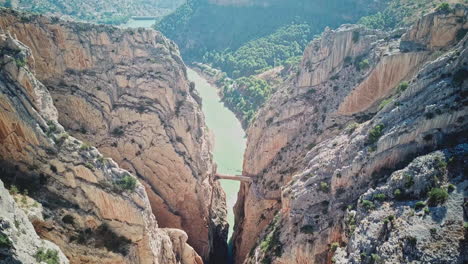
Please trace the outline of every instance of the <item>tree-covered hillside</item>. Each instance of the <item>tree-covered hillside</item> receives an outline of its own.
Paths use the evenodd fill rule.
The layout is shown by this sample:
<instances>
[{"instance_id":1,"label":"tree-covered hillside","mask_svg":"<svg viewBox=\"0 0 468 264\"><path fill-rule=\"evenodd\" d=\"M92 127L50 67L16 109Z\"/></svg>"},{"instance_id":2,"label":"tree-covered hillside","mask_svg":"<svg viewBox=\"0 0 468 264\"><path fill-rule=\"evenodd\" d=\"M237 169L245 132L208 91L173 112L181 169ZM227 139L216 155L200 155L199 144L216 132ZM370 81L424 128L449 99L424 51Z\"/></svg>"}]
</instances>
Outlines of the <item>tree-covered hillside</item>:
<instances>
[{"instance_id":1,"label":"tree-covered hillside","mask_svg":"<svg viewBox=\"0 0 468 264\"><path fill-rule=\"evenodd\" d=\"M80 20L108 24L121 24L126 22L132 16L153 16L160 17L169 14L186 1L184 0L135 0L131 1L123 0L116 0L112 1L108 0L0 0L0 6L35 12L43 14L49 14L63 15Z\"/></svg>"},{"instance_id":2,"label":"tree-covered hillside","mask_svg":"<svg viewBox=\"0 0 468 264\"><path fill-rule=\"evenodd\" d=\"M407 26L415 22L424 15L431 12L434 8L439 9L447 8L451 4L464 3L468 3L468 0L453 0L449 1L443 0L392 0L387 3L385 8L374 14L367 16L361 18L358 23L370 28L385 30L390 30L399 27Z\"/></svg>"},{"instance_id":3,"label":"tree-covered hillside","mask_svg":"<svg viewBox=\"0 0 468 264\"><path fill-rule=\"evenodd\" d=\"M251 75L260 70L281 62L290 57L300 55L306 44L310 41L314 34L320 33L325 26L335 27L343 23L354 22L364 15L370 14L378 5L379 1L365 0L335 0L323 1L315 0L265 1L261 4L243 5L216 5L207 0L190 0L172 14L166 17L157 25L157 29L173 40L179 45L185 60L190 61L203 61L212 63L232 77ZM271 3L266 6L264 2Z\"/></svg>"}]
</instances>

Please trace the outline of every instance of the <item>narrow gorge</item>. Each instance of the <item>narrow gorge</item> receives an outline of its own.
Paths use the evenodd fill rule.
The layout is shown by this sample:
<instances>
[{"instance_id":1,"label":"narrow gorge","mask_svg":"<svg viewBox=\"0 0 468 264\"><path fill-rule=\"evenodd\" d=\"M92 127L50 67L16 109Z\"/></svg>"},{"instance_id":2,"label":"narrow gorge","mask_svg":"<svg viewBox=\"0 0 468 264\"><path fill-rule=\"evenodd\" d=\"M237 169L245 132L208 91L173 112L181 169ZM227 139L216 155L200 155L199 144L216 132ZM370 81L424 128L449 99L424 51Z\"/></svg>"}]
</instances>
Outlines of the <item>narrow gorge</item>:
<instances>
[{"instance_id":1,"label":"narrow gorge","mask_svg":"<svg viewBox=\"0 0 468 264\"><path fill-rule=\"evenodd\" d=\"M333 0L326 4L296 0L287 4L277 0L241 1L190 0L165 17L156 19L156 29L132 21L116 26L75 21L62 12L41 14L29 12L22 1L23 11L0 7L0 263L81 264L241 264L420 263L463 264L468 262L468 144L468 6L462 1L423 1L406 6L398 0L384 1L348 0L342 3ZM294 6L275 22L279 31L267 32L266 20L254 24L252 18L266 19L288 6ZM241 16L239 20L215 24L225 14ZM261 62L251 58L268 57L272 51L274 59ZM101 17L110 13L95 7ZM71 17L85 17L82 11ZM299 35L308 44L296 40Z\"/></svg>"},{"instance_id":2,"label":"narrow gorge","mask_svg":"<svg viewBox=\"0 0 468 264\"><path fill-rule=\"evenodd\" d=\"M214 166L211 154L211 145L200 108L198 95L189 84L185 67L174 44L154 30L123 29L71 22L64 22L41 16L2 10L0 25L6 37L5 43L18 40L20 48L5 44L4 51L11 51L17 70L11 81L20 83L25 94L25 101L38 111L43 107L53 108L53 116L43 116L41 131L34 122L25 129L20 121L31 123L30 118L6 116L2 123L2 157L10 164L11 170L4 166L5 182L18 185L21 190L27 189L32 198L42 201L33 195L50 192L59 197L73 194L63 190L67 187L79 193L84 191L70 183L61 183L55 191L50 184L36 186L29 178L34 176L45 181L59 175L70 181L80 178L95 189L113 188L112 183L95 176L112 170L105 167L107 158L112 158L114 167L125 170L138 177L146 192L142 191L151 208L145 208L150 215L152 210L160 228L173 228L174 245L181 248L177 258L186 253L181 243L188 242L206 262L224 260L227 242L227 231L225 197L218 182L214 180ZM78 221L77 215L69 214L57 205L45 210L49 215L45 222L44 235L57 244L65 246L73 239L73 232L97 232L101 223L111 226L111 230L131 244L148 243L153 246L155 242L148 238L130 239L139 232L141 236L146 234L145 230L136 231L117 225L118 221L133 222L125 216L139 217L139 213L133 212L116 203L119 209L112 209L114 194L107 198L97 191L89 190L89 194L78 201L70 198L60 198L67 202L67 207L83 209L77 202L93 205L104 210L110 210L109 216L87 210L99 219L99 224L85 218ZM43 161L28 151L24 151L21 143L42 146L42 141L52 144ZM69 135L84 142L77 145L78 153L66 148L71 154L56 153ZM80 247L74 245L64 253L78 262L90 259L92 254L77 251ZM65 230L55 230L54 221L62 222L64 215L72 215L75 224L66 226ZM43 103L35 86L47 87L48 104ZM85 239L83 247L101 247L97 241ZM36 80L30 81L23 80L28 69ZM143 259L150 256L151 250L133 256ZM7 105L4 111L13 113L20 111ZM143 201L128 199L141 209ZM69 168L64 165L62 159L76 165ZM31 155L29 161L23 159L25 154ZM40 105L34 106L33 100L39 101ZM58 133L53 145L53 133ZM117 213L121 213L120 218L112 215ZM112 257L107 263L115 263ZM89 150L95 154L86 154Z\"/></svg>"}]
</instances>

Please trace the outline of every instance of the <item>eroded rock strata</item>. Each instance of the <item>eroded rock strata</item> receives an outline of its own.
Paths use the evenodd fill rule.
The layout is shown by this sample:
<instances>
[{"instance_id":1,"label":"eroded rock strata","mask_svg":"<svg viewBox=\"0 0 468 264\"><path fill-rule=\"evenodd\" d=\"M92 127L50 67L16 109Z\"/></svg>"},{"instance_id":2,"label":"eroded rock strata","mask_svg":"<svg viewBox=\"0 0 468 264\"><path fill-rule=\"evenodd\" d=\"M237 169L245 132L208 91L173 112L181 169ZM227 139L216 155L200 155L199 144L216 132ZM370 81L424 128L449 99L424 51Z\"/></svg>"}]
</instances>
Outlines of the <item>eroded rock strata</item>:
<instances>
[{"instance_id":1,"label":"eroded rock strata","mask_svg":"<svg viewBox=\"0 0 468 264\"><path fill-rule=\"evenodd\" d=\"M86 243L82 247L67 243L71 238L65 234L72 225L47 225L42 229L47 230L42 236L57 243L69 258L76 259L75 263L95 258L99 254L105 255L100 263L140 262L145 263L155 258L164 263L183 259L195 253L185 244L186 240L206 262L220 263L225 260L227 228L224 192L213 178L214 168L210 152L211 148L199 103L199 98L187 79L184 65L174 44L154 30L128 29L69 22L1 9L0 26L29 48L30 55L19 63L20 67L15 76L28 95L24 99L29 116L16 115L18 103L5 104L2 114L2 140L11 144L2 144L2 160L10 165L7 170L15 179L17 162L25 165L17 172L23 174L31 166L41 168L33 173L53 180L44 187L63 201L64 205L51 202L50 206L64 213L52 213L52 218L70 215L77 219L75 239L81 240L79 230L85 231L90 228L98 233L88 234L95 245L102 245L109 229L130 242L131 247L125 252L127 257L121 257L119 252L103 253L98 246L96 255L83 253L90 249ZM138 187L136 192L130 195L109 194L105 183L125 174L124 170L138 177L144 188ZM40 131L46 133L51 125L57 128L58 134L67 132L76 139L61 140L55 133L46 138ZM98 210L93 217L79 215ZM100 162L111 157L116 163ZM164 231L160 228L174 228L183 230ZM53 144L50 139L55 137L61 144ZM85 151L81 149L82 141L85 147L94 146ZM32 95L39 91L43 97L37 98ZM4 95L5 100L12 100L12 95ZM49 196L41 200L57 201ZM170 246L171 242L178 241L177 247ZM62 206L74 208L69 212ZM30 121L33 116L40 121ZM39 161L37 167L32 159ZM154 247L166 250L155 251Z\"/></svg>"},{"instance_id":2,"label":"eroded rock strata","mask_svg":"<svg viewBox=\"0 0 468 264\"><path fill-rule=\"evenodd\" d=\"M16 211L14 216L16 229L24 225L27 233L31 224L23 216L26 212L36 231L41 237L57 244L72 263L202 263L201 259L187 243L187 236L182 230L170 230L159 228L153 214L144 188L129 172L122 169L112 160L104 157L97 149L67 134L62 126L57 122L58 114L50 94L46 87L35 78L30 68L34 68L34 59L30 50L8 33L0 35L1 58L0 103L2 109L0 113L1 169L2 180L9 184L11 193L21 192L21 209L13 206ZM12 197L2 191L2 200L10 201ZM15 243L22 243L21 239L12 238ZM34 250L26 252L33 256L37 255ZM17 249L27 246L19 245ZM4 209L9 212L6 204Z\"/></svg>"},{"instance_id":3,"label":"eroded rock strata","mask_svg":"<svg viewBox=\"0 0 468 264\"><path fill-rule=\"evenodd\" d=\"M414 158L430 152L466 142L466 103L468 63L467 8L460 6L453 11L428 14L411 28L387 32L376 31L353 25L345 25L335 30L327 30L307 48L298 74L282 85L260 111L247 131L248 139L244 162L244 174L254 177L254 184L242 183L236 208L236 224L234 238L234 246L237 263L331 263L336 251L335 261L342 263L360 263L360 253L366 254L362 261L390 261L403 262L416 259L446 263L462 263L467 254L463 243L463 212L466 206L460 199L465 195L466 178L460 174L465 162L459 163L453 171L445 169L433 180L426 179L430 174L421 169L411 174L415 182L424 179L428 181L399 191L408 194L404 203L395 198L395 178ZM446 204L432 205L427 209L434 219L420 220L421 214L405 215L418 200L427 202L431 188L447 189L450 183L455 187ZM416 232L417 221L423 221L422 226L435 229L433 237L417 235L409 250L406 244L392 244L388 242L402 237L406 231ZM463 159L466 146L462 145L455 150L446 150L453 154L440 156L440 161L448 163L453 155L456 160ZM382 223L376 223L391 214L395 216L389 225L410 225L399 230L389 229L382 231ZM448 228L434 223L448 223L455 236L439 243L436 236ZM347 221L350 215L354 215L352 226ZM412 188L419 188L424 191L415 192ZM446 215L438 212L449 210ZM424 249L431 244L431 250Z\"/></svg>"}]
</instances>

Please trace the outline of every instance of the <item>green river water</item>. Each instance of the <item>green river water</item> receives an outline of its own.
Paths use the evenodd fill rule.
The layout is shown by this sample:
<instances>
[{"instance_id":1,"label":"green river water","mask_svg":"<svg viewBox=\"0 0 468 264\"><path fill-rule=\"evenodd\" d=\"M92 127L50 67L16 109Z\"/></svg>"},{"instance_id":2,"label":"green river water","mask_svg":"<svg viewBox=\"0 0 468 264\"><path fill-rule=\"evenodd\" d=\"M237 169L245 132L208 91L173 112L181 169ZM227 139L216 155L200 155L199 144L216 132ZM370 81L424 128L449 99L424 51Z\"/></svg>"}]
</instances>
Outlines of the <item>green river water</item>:
<instances>
[{"instance_id":1,"label":"green river water","mask_svg":"<svg viewBox=\"0 0 468 264\"><path fill-rule=\"evenodd\" d=\"M207 125L210 130L214 135L215 139L213 153L214 159L218 166L217 172L221 173L235 175L240 175L242 171L243 156L246 143L245 134L240 123L232 112L223 105L217 92L217 88L210 84L195 71L188 69L188 79L196 84L196 89L202 98L202 109L204 113ZM226 194L228 213L228 221L230 226L229 231L229 238L233 232L234 220L233 207L237 199L237 195L240 185L238 181L221 180L221 184Z\"/></svg>"},{"instance_id":2,"label":"green river water","mask_svg":"<svg viewBox=\"0 0 468 264\"><path fill-rule=\"evenodd\" d=\"M156 22L156 20L154 19L143 19L137 20L133 19L129 19L127 23L122 25L123 27L136 28L142 27L143 28L151 28Z\"/></svg>"}]
</instances>

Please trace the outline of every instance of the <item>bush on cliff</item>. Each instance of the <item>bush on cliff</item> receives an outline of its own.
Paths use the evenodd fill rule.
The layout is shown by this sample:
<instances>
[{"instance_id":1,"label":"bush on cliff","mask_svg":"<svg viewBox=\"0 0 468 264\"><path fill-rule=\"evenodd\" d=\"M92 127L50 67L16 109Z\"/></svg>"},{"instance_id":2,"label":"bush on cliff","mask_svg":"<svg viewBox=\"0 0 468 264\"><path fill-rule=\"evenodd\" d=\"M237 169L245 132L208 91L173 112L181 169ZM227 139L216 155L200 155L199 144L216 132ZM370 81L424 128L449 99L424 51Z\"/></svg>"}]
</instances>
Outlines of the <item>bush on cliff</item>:
<instances>
[{"instance_id":1,"label":"bush on cliff","mask_svg":"<svg viewBox=\"0 0 468 264\"><path fill-rule=\"evenodd\" d=\"M135 190L137 183L137 182L136 178L135 178L129 174L126 174L126 175L117 181L116 180L115 184L118 190L123 191L129 191L131 192Z\"/></svg>"},{"instance_id":2,"label":"bush on cliff","mask_svg":"<svg viewBox=\"0 0 468 264\"><path fill-rule=\"evenodd\" d=\"M432 188L429 193L429 204L433 206L435 206L443 203L447 200L448 196L448 192L445 190L441 188Z\"/></svg>"}]
</instances>

